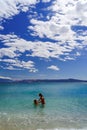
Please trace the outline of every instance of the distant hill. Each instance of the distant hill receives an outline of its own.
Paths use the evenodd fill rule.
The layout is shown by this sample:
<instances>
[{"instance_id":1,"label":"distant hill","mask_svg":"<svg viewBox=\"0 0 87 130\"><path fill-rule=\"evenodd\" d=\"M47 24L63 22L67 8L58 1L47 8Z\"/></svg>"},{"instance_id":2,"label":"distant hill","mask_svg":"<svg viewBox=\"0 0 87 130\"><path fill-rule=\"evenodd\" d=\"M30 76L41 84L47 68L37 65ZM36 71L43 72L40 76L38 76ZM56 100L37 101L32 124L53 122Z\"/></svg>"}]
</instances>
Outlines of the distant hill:
<instances>
[{"instance_id":1,"label":"distant hill","mask_svg":"<svg viewBox=\"0 0 87 130\"><path fill-rule=\"evenodd\" d=\"M20 80L15 82L29 83L34 82L87 82L87 80L83 80L75 79L28 79L30 80L26 79L24 80Z\"/></svg>"},{"instance_id":2,"label":"distant hill","mask_svg":"<svg viewBox=\"0 0 87 130\"><path fill-rule=\"evenodd\" d=\"M87 82L87 80L83 80L75 79L31 79L27 80L29 79L21 80L14 80L2 78L0 78L0 83L12 82L17 83L26 83L39 82Z\"/></svg>"}]
</instances>

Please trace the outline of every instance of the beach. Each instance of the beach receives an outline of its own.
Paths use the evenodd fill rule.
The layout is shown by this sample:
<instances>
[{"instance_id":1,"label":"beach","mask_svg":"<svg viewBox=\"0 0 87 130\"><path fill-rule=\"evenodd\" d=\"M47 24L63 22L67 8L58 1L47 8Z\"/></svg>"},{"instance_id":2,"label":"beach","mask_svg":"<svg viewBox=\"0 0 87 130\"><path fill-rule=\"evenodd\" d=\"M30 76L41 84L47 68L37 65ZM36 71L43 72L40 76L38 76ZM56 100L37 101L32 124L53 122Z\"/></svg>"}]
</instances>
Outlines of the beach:
<instances>
[{"instance_id":1,"label":"beach","mask_svg":"<svg viewBox=\"0 0 87 130\"><path fill-rule=\"evenodd\" d=\"M67 83L49 82L34 82L30 83L4 83L0 83L0 130L87 130L87 83L82 82L82 83L76 82L78 83ZM40 104L37 106L34 105L33 102L34 99L38 99L39 98L38 94L41 93L44 95L46 102L47 103L43 106Z\"/></svg>"}]
</instances>

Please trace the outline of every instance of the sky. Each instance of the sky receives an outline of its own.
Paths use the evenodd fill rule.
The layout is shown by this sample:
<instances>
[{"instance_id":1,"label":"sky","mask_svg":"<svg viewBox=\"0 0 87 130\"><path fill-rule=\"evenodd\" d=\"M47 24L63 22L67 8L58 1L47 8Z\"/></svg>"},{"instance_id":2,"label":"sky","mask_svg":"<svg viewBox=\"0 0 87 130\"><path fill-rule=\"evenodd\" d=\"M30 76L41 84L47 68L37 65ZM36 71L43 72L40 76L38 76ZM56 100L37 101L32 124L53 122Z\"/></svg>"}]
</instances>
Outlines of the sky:
<instances>
[{"instance_id":1,"label":"sky","mask_svg":"<svg viewBox=\"0 0 87 130\"><path fill-rule=\"evenodd\" d=\"M62 79L69 78L82 79L87 80L87 0L0 0L0 78L21 79Z\"/></svg>"}]
</instances>

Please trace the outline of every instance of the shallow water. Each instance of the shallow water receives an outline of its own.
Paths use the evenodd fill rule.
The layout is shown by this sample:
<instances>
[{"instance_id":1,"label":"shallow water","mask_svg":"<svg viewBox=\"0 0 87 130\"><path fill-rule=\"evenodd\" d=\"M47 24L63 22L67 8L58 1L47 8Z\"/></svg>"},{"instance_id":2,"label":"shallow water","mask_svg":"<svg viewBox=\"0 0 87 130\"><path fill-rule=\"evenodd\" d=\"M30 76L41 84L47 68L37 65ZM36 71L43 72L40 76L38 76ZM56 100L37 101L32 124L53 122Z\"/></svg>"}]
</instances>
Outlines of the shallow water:
<instances>
[{"instance_id":1,"label":"shallow water","mask_svg":"<svg viewBox=\"0 0 87 130\"><path fill-rule=\"evenodd\" d=\"M87 84L85 83L65 83L51 82L47 83L45 82L42 82L38 83L16 83L4 84L0 84L0 130L87 130ZM44 95L46 102L45 106L40 105L38 106L34 106L33 101L34 99L38 99L38 93L42 93Z\"/></svg>"}]
</instances>

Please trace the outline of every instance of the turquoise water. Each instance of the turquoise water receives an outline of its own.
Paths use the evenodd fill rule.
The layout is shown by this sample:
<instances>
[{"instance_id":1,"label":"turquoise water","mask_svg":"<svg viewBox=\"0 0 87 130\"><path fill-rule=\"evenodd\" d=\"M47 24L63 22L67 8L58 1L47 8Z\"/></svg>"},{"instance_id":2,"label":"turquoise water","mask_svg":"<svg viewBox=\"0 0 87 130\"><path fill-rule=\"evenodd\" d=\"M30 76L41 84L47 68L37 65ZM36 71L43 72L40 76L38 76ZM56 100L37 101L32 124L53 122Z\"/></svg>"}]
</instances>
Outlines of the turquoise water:
<instances>
[{"instance_id":1,"label":"turquoise water","mask_svg":"<svg viewBox=\"0 0 87 130\"><path fill-rule=\"evenodd\" d=\"M39 83L14 83L4 84L0 84L0 130L87 130L87 83L65 83L51 82L47 83L45 82L41 82ZM38 93L42 93L44 95L46 102L45 106L34 106L33 101L34 99L38 99Z\"/></svg>"}]
</instances>

